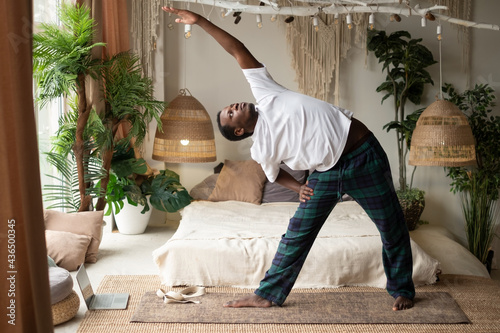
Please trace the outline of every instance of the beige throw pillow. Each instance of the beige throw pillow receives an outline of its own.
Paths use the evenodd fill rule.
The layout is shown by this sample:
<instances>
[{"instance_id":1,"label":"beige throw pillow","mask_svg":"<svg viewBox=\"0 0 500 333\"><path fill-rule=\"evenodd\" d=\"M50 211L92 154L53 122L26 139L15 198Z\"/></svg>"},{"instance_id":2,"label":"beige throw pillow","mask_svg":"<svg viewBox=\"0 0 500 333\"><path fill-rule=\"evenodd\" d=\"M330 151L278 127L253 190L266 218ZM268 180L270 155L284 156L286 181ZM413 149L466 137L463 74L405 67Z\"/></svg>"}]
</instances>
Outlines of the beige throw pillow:
<instances>
[{"instance_id":1,"label":"beige throw pillow","mask_svg":"<svg viewBox=\"0 0 500 333\"><path fill-rule=\"evenodd\" d=\"M265 174L260 165L256 162L252 160L240 161L225 160L224 165L219 176L218 176L215 188L208 198L211 201L226 201L231 200L242 201L257 204L261 204L263 186L266 179Z\"/></svg>"},{"instance_id":2,"label":"beige throw pillow","mask_svg":"<svg viewBox=\"0 0 500 333\"><path fill-rule=\"evenodd\" d=\"M81 235L63 231L46 230L45 232L47 249L47 253L55 262L58 266L70 271L77 270L80 265L84 263L87 250L91 240L91 236L85 235Z\"/></svg>"},{"instance_id":3,"label":"beige throw pillow","mask_svg":"<svg viewBox=\"0 0 500 333\"><path fill-rule=\"evenodd\" d=\"M94 263L97 261L97 256L99 247L102 237L103 211L95 211L72 213L65 213L54 210L49 210L45 209L44 214L45 226L47 230L65 231L81 235L91 236L91 241L86 253L85 262Z\"/></svg>"}]
</instances>

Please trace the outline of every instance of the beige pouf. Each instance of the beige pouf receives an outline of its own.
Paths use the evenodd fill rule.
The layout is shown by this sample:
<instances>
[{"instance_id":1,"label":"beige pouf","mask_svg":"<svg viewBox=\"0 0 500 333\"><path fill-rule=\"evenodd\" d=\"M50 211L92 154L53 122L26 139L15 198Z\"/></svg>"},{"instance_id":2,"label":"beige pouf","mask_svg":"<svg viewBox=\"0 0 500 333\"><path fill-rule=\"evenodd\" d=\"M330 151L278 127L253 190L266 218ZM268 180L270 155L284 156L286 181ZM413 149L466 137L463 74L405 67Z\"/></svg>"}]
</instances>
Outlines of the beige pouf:
<instances>
[{"instance_id":1,"label":"beige pouf","mask_svg":"<svg viewBox=\"0 0 500 333\"><path fill-rule=\"evenodd\" d=\"M80 304L80 300L76 292L73 290L69 296L58 302L52 305L52 310L53 324L54 326L65 322L71 319L75 316L79 309Z\"/></svg>"}]
</instances>

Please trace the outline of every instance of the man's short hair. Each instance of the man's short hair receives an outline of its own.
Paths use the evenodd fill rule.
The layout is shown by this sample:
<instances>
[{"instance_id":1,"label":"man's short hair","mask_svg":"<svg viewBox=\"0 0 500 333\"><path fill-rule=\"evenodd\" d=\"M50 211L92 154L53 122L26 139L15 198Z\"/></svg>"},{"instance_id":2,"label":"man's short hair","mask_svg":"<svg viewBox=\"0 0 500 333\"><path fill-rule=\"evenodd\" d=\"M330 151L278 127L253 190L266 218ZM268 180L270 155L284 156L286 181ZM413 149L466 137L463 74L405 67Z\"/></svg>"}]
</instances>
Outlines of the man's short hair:
<instances>
[{"instance_id":1,"label":"man's short hair","mask_svg":"<svg viewBox=\"0 0 500 333\"><path fill-rule=\"evenodd\" d=\"M220 115L222 111L217 112L217 122L219 130L221 133L227 140L232 141L239 141L244 139L252 135L254 133L250 133L246 132L243 135L239 136L235 135L234 130L236 130L232 127L228 125L222 126L220 120Z\"/></svg>"}]
</instances>

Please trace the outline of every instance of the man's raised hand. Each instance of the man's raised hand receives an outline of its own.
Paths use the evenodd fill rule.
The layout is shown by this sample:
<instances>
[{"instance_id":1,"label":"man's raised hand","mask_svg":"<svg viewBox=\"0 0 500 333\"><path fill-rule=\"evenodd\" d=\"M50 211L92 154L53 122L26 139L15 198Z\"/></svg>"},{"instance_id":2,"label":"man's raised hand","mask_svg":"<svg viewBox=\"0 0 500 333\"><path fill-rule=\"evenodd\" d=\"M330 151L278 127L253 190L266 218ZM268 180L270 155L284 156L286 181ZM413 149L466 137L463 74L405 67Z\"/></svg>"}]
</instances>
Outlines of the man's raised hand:
<instances>
[{"instance_id":1,"label":"man's raised hand","mask_svg":"<svg viewBox=\"0 0 500 333\"><path fill-rule=\"evenodd\" d=\"M199 15L187 10L182 10L171 7L163 6L162 10L168 13L172 13L180 17L175 20L176 23L192 24L190 25L198 23Z\"/></svg>"}]
</instances>

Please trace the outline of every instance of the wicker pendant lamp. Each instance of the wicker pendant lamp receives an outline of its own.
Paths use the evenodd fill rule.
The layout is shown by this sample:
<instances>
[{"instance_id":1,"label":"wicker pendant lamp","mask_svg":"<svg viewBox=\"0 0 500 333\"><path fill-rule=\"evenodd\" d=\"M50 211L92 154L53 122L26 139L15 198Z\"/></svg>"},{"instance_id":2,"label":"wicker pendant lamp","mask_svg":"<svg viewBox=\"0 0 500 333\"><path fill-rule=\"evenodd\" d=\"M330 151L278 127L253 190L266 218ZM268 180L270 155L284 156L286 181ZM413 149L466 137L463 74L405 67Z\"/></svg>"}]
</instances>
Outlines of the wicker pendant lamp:
<instances>
[{"instance_id":1,"label":"wicker pendant lamp","mask_svg":"<svg viewBox=\"0 0 500 333\"><path fill-rule=\"evenodd\" d=\"M443 99L442 91L440 91L440 98L425 109L418 119L417 123L412 135L409 162L410 165L419 166L417 165L456 167L476 164L475 141L473 134L467 119L456 105ZM437 38L439 46L439 69L440 87L443 87L442 78L442 28L440 22L437 27Z\"/></svg>"},{"instance_id":2,"label":"wicker pendant lamp","mask_svg":"<svg viewBox=\"0 0 500 333\"><path fill-rule=\"evenodd\" d=\"M449 101L441 100L437 100L425 109L419 118L412 136L409 163L411 165L443 166L454 167L476 164L475 149L475 140L473 136L472 131L467 120L458 107Z\"/></svg>"},{"instance_id":3,"label":"wicker pendant lamp","mask_svg":"<svg viewBox=\"0 0 500 333\"><path fill-rule=\"evenodd\" d=\"M177 163L191 163L212 162L216 160L216 153L213 126L209 115L201 103L195 98L191 94L188 89L181 89L178 96L170 102L161 117L162 123L162 132L157 129L154 141L153 154L153 159L166 162Z\"/></svg>"}]
</instances>

